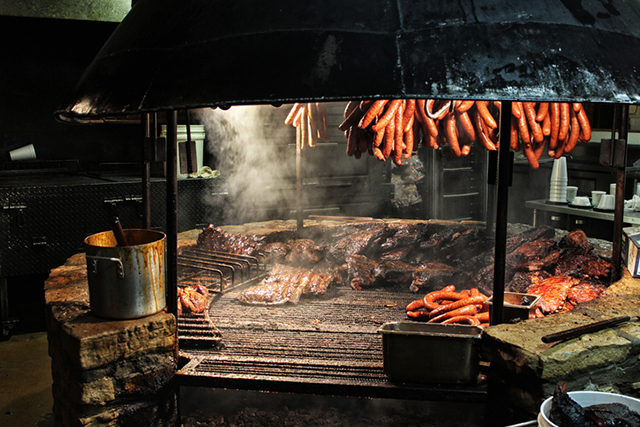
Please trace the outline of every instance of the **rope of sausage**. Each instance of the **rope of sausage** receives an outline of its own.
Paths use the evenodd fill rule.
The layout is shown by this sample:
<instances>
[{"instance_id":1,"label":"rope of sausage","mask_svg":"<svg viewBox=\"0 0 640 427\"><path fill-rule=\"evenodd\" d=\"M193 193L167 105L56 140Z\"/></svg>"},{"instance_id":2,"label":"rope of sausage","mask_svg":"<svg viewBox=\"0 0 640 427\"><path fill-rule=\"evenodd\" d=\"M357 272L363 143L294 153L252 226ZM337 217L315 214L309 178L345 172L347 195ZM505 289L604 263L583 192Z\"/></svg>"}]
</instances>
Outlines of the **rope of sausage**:
<instances>
[{"instance_id":1,"label":"rope of sausage","mask_svg":"<svg viewBox=\"0 0 640 427\"><path fill-rule=\"evenodd\" d=\"M284 121L285 125L292 125L297 128L301 128L300 148L304 149L307 147L315 147L317 140L329 142L329 138L327 124L327 117L326 104L319 102L313 102L309 103L295 103Z\"/></svg>"},{"instance_id":2,"label":"rope of sausage","mask_svg":"<svg viewBox=\"0 0 640 427\"><path fill-rule=\"evenodd\" d=\"M344 120L338 127L347 137L347 155L360 158L365 152L382 161L392 158L393 162L399 165L416 152L419 144L436 149L448 145L454 156L465 156L470 153L472 145L477 142L484 148L491 151L496 150L499 146L497 116L501 107L501 101L445 100L421 99L380 99L382 100L349 101L344 112ZM513 102L510 144L514 151L522 151L533 169L539 168L539 160L547 145L548 157L557 158L573 150L579 140L587 143L591 137L591 128L585 111L581 103L529 102Z\"/></svg>"},{"instance_id":3,"label":"rope of sausage","mask_svg":"<svg viewBox=\"0 0 640 427\"><path fill-rule=\"evenodd\" d=\"M440 290L428 293L424 298L414 301L407 305L406 309L406 313L409 318L417 320L424 320L429 323L460 324L467 324L475 326L489 326L489 315L488 308L484 303L488 297L479 292L477 288L455 292L455 288L452 284Z\"/></svg>"}]
</instances>

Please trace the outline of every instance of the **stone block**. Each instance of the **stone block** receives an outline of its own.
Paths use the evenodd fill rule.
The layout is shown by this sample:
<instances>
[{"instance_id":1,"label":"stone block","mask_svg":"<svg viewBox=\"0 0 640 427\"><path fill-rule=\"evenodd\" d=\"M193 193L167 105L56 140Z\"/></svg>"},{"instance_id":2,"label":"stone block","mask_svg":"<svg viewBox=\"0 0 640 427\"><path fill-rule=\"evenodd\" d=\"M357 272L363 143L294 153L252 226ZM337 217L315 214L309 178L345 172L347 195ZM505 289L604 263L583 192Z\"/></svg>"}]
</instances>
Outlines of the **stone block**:
<instances>
[{"instance_id":1,"label":"stone block","mask_svg":"<svg viewBox=\"0 0 640 427\"><path fill-rule=\"evenodd\" d=\"M161 312L154 315L138 319L122 321L113 321L97 318L90 313L86 313L64 324L62 328L62 339L64 348L72 363L80 370L87 370L97 368L122 359L137 357L150 352L169 351L176 348L176 327L175 316Z\"/></svg>"},{"instance_id":2,"label":"stone block","mask_svg":"<svg viewBox=\"0 0 640 427\"><path fill-rule=\"evenodd\" d=\"M106 405L119 401L124 401L158 393L171 379L175 373L177 365L171 352L147 354L136 358L128 358L97 369L71 372L70 376L73 380L70 395L71 401L78 404Z\"/></svg>"}]
</instances>

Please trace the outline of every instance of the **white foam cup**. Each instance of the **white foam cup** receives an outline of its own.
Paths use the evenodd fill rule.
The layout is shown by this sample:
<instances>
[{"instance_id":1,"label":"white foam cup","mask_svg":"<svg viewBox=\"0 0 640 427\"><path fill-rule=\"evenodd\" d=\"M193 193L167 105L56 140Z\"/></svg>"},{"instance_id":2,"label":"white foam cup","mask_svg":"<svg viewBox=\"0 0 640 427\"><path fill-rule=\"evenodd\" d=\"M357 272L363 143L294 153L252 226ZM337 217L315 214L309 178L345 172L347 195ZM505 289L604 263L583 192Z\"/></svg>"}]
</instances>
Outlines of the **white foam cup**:
<instances>
[{"instance_id":1,"label":"white foam cup","mask_svg":"<svg viewBox=\"0 0 640 427\"><path fill-rule=\"evenodd\" d=\"M11 161L28 160L32 160L36 159L36 154L35 149L33 144L28 145L9 151Z\"/></svg>"},{"instance_id":2,"label":"white foam cup","mask_svg":"<svg viewBox=\"0 0 640 427\"><path fill-rule=\"evenodd\" d=\"M602 197L605 193L605 191L597 191L595 190L591 192L592 198L592 205L597 207L599 204Z\"/></svg>"},{"instance_id":3,"label":"white foam cup","mask_svg":"<svg viewBox=\"0 0 640 427\"><path fill-rule=\"evenodd\" d=\"M615 195L616 193L616 183L611 183L610 185L609 194L611 195Z\"/></svg>"},{"instance_id":4,"label":"white foam cup","mask_svg":"<svg viewBox=\"0 0 640 427\"><path fill-rule=\"evenodd\" d=\"M551 176L551 180L561 181L566 183L568 177L567 172L566 157L562 157L554 160Z\"/></svg>"},{"instance_id":5,"label":"white foam cup","mask_svg":"<svg viewBox=\"0 0 640 427\"><path fill-rule=\"evenodd\" d=\"M609 194L604 194L601 198L599 204L596 206L600 209L607 210L614 210L615 208L615 195Z\"/></svg>"},{"instance_id":6,"label":"white foam cup","mask_svg":"<svg viewBox=\"0 0 640 427\"><path fill-rule=\"evenodd\" d=\"M591 205L588 197L587 197L581 196L583 197L575 197L573 201L573 203L575 206L586 207L591 207Z\"/></svg>"},{"instance_id":7,"label":"white foam cup","mask_svg":"<svg viewBox=\"0 0 640 427\"><path fill-rule=\"evenodd\" d=\"M578 187L576 186L567 186L566 189L566 198L568 203L572 203L575 198L577 195Z\"/></svg>"}]
</instances>

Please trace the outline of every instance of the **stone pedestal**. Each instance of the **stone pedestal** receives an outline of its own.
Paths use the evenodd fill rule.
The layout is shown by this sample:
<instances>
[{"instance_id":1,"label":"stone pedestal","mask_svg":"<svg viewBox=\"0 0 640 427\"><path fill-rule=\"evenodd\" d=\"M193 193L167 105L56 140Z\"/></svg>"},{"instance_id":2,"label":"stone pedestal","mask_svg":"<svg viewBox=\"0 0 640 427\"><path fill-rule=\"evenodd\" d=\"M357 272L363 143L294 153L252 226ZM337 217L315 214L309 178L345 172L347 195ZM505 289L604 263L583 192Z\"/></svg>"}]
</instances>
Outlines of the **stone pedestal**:
<instances>
[{"instance_id":1,"label":"stone pedestal","mask_svg":"<svg viewBox=\"0 0 640 427\"><path fill-rule=\"evenodd\" d=\"M172 379L177 367L176 351L176 324L174 316L163 312L140 319L121 321L106 320L95 316L90 312L84 253L68 258L65 264L53 270L45 285L45 294L48 327L49 353L52 359L54 413L57 426L113 425L160 426L173 426L177 424L177 402L176 391L172 384Z\"/></svg>"}]
</instances>

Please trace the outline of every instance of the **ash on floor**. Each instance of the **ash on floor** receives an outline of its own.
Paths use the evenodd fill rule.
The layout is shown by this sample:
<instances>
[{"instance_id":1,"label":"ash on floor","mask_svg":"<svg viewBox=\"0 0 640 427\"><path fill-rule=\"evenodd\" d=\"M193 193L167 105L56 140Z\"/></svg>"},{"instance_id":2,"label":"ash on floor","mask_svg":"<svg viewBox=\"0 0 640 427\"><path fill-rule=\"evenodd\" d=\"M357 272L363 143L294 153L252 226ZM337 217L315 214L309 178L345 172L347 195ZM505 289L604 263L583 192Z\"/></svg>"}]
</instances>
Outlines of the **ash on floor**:
<instances>
[{"instance_id":1,"label":"ash on floor","mask_svg":"<svg viewBox=\"0 0 640 427\"><path fill-rule=\"evenodd\" d=\"M181 392L182 427L206 427L213 426L236 427L304 427L317 426L328 427L365 426L442 427L479 427L484 425L483 418L484 405L479 404L439 402L427 402L381 399L370 399L329 396L299 395L229 390L205 389L189 387L182 387Z\"/></svg>"}]
</instances>

